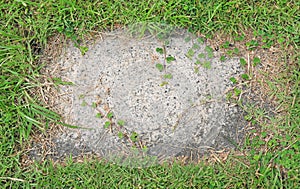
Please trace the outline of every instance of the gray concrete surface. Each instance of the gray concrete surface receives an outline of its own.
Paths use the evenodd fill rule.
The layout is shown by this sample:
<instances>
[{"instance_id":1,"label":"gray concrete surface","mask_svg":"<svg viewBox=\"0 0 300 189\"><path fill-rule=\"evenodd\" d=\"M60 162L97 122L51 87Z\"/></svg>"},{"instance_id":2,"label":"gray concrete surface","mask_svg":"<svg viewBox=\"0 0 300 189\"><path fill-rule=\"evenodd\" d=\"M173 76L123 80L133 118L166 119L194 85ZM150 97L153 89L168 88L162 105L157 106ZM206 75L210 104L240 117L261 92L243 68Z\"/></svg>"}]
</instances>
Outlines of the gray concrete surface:
<instances>
[{"instance_id":1,"label":"gray concrete surface","mask_svg":"<svg viewBox=\"0 0 300 189\"><path fill-rule=\"evenodd\" d=\"M239 142L243 135L242 130L246 124L241 111L237 106L232 106L225 100L225 90L231 86L230 77L236 77L243 72L239 62L239 58L234 58L221 62L219 53L214 51L212 53L207 50L207 44L185 30L172 29L162 38L156 33L133 36L126 29L106 33L94 43L89 45L89 50L82 56L79 50L71 42L59 62L59 66L63 69L60 76L66 81L72 81L75 85L61 87L60 93L65 99L58 104L63 110L63 115L67 123L77 125L89 129L68 129L54 140L61 150L65 144L73 144L72 148L77 149L84 146L102 157L120 164L130 166L149 166L173 157L186 156L196 159L209 149L217 150L234 147L231 141ZM165 65L165 69L161 71L156 67L157 62ZM176 59L168 63L165 58L171 56ZM157 52L157 48L165 49L165 53L161 54ZM110 127L104 128L106 121L112 122ZM137 134L137 141L131 137L133 132ZM121 126L117 124L120 119L125 123ZM172 78L164 78L166 74L171 74ZM108 113L113 113L113 118L108 118ZM195 64L197 60L206 65ZM121 132L124 137L119 137ZM59 153L65 153L62 149Z\"/></svg>"}]
</instances>

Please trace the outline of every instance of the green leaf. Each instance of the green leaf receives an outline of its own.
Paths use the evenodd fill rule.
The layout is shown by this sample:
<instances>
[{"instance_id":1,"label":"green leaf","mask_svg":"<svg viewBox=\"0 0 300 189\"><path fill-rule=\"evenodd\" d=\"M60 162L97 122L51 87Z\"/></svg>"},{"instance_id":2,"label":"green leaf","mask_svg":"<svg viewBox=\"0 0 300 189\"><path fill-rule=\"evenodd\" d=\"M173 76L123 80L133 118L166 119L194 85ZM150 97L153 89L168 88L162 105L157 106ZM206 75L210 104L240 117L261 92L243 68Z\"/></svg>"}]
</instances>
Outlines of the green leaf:
<instances>
[{"instance_id":1,"label":"green leaf","mask_svg":"<svg viewBox=\"0 0 300 189\"><path fill-rule=\"evenodd\" d=\"M165 74L164 77L166 79L172 79L172 74Z\"/></svg>"},{"instance_id":2,"label":"green leaf","mask_svg":"<svg viewBox=\"0 0 300 189\"><path fill-rule=\"evenodd\" d=\"M165 47L166 46L170 44L170 41L169 40L165 40L164 43Z\"/></svg>"},{"instance_id":3,"label":"green leaf","mask_svg":"<svg viewBox=\"0 0 300 189\"><path fill-rule=\"evenodd\" d=\"M267 132L263 131L262 133L261 131L261 135L264 139L267 135Z\"/></svg>"},{"instance_id":4,"label":"green leaf","mask_svg":"<svg viewBox=\"0 0 300 189\"><path fill-rule=\"evenodd\" d=\"M143 146L142 150L145 154L148 150L148 147L147 146Z\"/></svg>"},{"instance_id":5,"label":"green leaf","mask_svg":"<svg viewBox=\"0 0 300 189\"><path fill-rule=\"evenodd\" d=\"M252 41L246 42L246 45L249 50L253 50L257 47L258 47L259 44L258 41L254 40L250 40Z\"/></svg>"},{"instance_id":6,"label":"green leaf","mask_svg":"<svg viewBox=\"0 0 300 189\"><path fill-rule=\"evenodd\" d=\"M204 39L200 37L196 40L201 44L205 43L204 42Z\"/></svg>"},{"instance_id":7,"label":"green leaf","mask_svg":"<svg viewBox=\"0 0 300 189\"><path fill-rule=\"evenodd\" d=\"M246 66L247 64L246 60L244 58L240 58L240 63L242 66Z\"/></svg>"},{"instance_id":8,"label":"green leaf","mask_svg":"<svg viewBox=\"0 0 300 189\"><path fill-rule=\"evenodd\" d=\"M260 155L254 155L253 158L254 160L258 161L260 159Z\"/></svg>"},{"instance_id":9,"label":"green leaf","mask_svg":"<svg viewBox=\"0 0 300 189\"><path fill-rule=\"evenodd\" d=\"M196 74L199 73L199 69L196 65L194 68L194 71Z\"/></svg>"},{"instance_id":10,"label":"green leaf","mask_svg":"<svg viewBox=\"0 0 300 189\"><path fill-rule=\"evenodd\" d=\"M106 129L110 127L111 123L110 121L106 121L104 125L105 130Z\"/></svg>"},{"instance_id":11,"label":"green leaf","mask_svg":"<svg viewBox=\"0 0 300 189\"><path fill-rule=\"evenodd\" d=\"M130 139L134 142L136 142L138 139L138 134L135 132L133 132L130 137Z\"/></svg>"},{"instance_id":12,"label":"green leaf","mask_svg":"<svg viewBox=\"0 0 300 189\"><path fill-rule=\"evenodd\" d=\"M156 52L160 53L158 54L163 54L164 52L162 48L156 48Z\"/></svg>"},{"instance_id":13,"label":"green leaf","mask_svg":"<svg viewBox=\"0 0 300 189\"><path fill-rule=\"evenodd\" d=\"M230 92L226 94L226 100L230 100L233 94L231 93L233 92Z\"/></svg>"},{"instance_id":14,"label":"green leaf","mask_svg":"<svg viewBox=\"0 0 300 189\"><path fill-rule=\"evenodd\" d=\"M97 113L96 116L96 118L101 118L102 116L102 114L101 113Z\"/></svg>"},{"instance_id":15,"label":"green leaf","mask_svg":"<svg viewBox=\"0 0 300 189\"><path fill-rule=\"evenodd\" d=\"M118 120L117 123L119 126L124 126L125 125L125 121L123 120Z\"/></svg>"},{"instance_id":16,"label":"green leaf","mask_svg":"<svg viewBox=\"0 0 300 189\"><path fill-rule=\"evenodd\" d=\"M233 51L231 50L229 50L225 53L230 57L232 57L233 53Z\"/></svg>"},{"instance_id":17,"label":"green leaf","mask_svg":"<svg viewBox=\"0 0 300 189\"><path fill-rule=\"evenodd\" d=\"M86 105L87 107L87 102L86 101L82 101L81 106L85 107Z\"/></svg>"},{"instance_id":18,"label":"green leaf","mask_svg":"<svg viewBox=\"0 0 300 189\"><path fill-rule=\"evenodd\" d=\"M187 36L189 37L187 37L183 40L185 40L185 42L189 42L191 39L191 37Z\"/></svg>"},{"instance_id":19,"label":"green leaf","mask_svg":"<svg viewBox=\"0 0 300 189\"><path fill-rule=\"evenodd\" d=\"M220 58L220 61L223 62L226 60L226 56L222 55Z\"/></svg>"},{"instance_id":20,"label":"green leaf","mask_svg":"<svg viewBox=\"0 0 300 189\"><path fill-rule=\"evenodd\" d=\"M236 56L239 52L239 49L235 47L233 50L234 54L236 54Z\"/></svg>"},{"instance_id":21,"label":"green leaf","mask_svg":"<svg viewBox=\"0 0 300 189\"><path fill-rule=\"evenodd\" d=\"M281 44L286 40L282 37L281 37L277 40L279 44Z\"/></svg>"},{"instance_id":22,"label":"green leaf","mask_svg":"<svg viewBox=\"0 0 300 189\"><path fill-rule=\"evenodd\" d=\"M260 62L261 64L261 61L259 57L254 57L253 60L253 66L255 66L259 64Z\"/></svg>"},{"instance_id":23,"label":"green leaf","mask_svg":"<svg viewBox=\"0 0 300 189\"><path fill-rule=\"evenodd\" d=\"M92 108L96 108L97 106L97 105L94 101L92 104Z\"/></svg>"},{"instance_id":24,"label":"green leaf","mask_svg":"<svg viewBox=\"0 0 300 189\"><path fill-rule=\"evenodd\" d=\"M118 132L118 136L121 140L124 136L125 135L121 132Z\"/></svg>"},{"instance_id":25,"label":"green leaf","mask_svg":"<svg viewBox=\"0 0 300 189\"><path fill-rule=\"evenodd\" d=\"M205 58L205 54L204 53L200 53L199 55L198 53L198 58L201 58L199 59L204 58Z\"/></svg>"},{"instance_id":26,"label":"green leaf","mask_svg":"<svg viewBox=\"0 0 300 189\"><path fill-rule=\"evenodd\" d=\"M207 61L205 61L202 65L204 68L209 69L211 68L211 62Z\"/></svg>"},{"instance_id":27,"label":"green leaf","mask_svg":"<svg viewBox=\"0 0 300 189\"><path fill-rule=\"evenodd\" d=\"M168 82L164 81L160 84L160 86L164 86L168 84Z\"/></svg>"},{"instance_id":28,"label":"green leaf","mask_svg":"<svg viewBox=\"0 0 300 189\"><path fill-rule=\"evenodd\" d=\"M200 46L199 45L195 43L195 45L194 43L192 48L196 50L200 48Z\"/></svg>"},{"instance_id":29,"label":"green leaf","mask_svg":"<svg viewBox=\"0 0 300 189\"><path fill-rule=\"evenodd\" d=\"M189 49L187 53L186 52L186 56L190 59L192 59L192 57L193 57L195 53L193 49Z\"/></svg>"},{"instance_id":30,"label":"green leaf","mask_svg":"<svg viewBox=\"0 0 300 189\"><path fill-rule=\"evenodd\" d=\"M208 58L213 58L214 56L213 52L210 52L207 54Z\"/></svg>"},{"instance_id":31,"label":"green leaf","mask_svg":"<svg viewBox=\"0 0 300 189\"><path fill-rule=\"evenodd\" d=\"M80 94L78 98L81 99L82 99L86 96L84 94Z\"/></svg>"},{"instance_id":32,"label":"green leaf","mask_svg":"<svg viewBox=\"0 0 300 189\"><path fill-rule=\"evenodd\" d=\"M241 93L243 91L237 88L234 89L235 96L239 96Z\"/></svg>"},{"instance_id":33,"label":"green leaf","mask_svg":"<svg viewBox=\"0 0 300 189\"><path fill-rule=\"evenodd\" d=\"M163 71L164 67L162 64L158 63L157 62L156 67L160 72Z\"/></svg>"},{"instance_id":34,"label":"green leaf","mask_svg":"<svg viewBox=\"0 0 300 189\"><path fill-rule=\"evenodd\" d=\"M235 37L235 39L233 40L238 41L243 41L245 37L246 36L241 35L243 36L239 36Z\"/></svg>"},{"instance_id":35,"label":"green leaf","mask_svg":"<svg viewBox=\"0 0 300 189\"><path fill-rule=\"evenodd\" d=\"M220 46L223 48L229 48L230 43L231 42L227 41Z\"/></svg>"},{"instance_id":36,"label":"green leaf","mask_svg":"<svg viewBox=\"0 0 300 189\"><path fill-rule=\"evenodd\" d=\"M198 59L195 63L196 65L200 65L201 63Z\"/></svg>"},{"instance_id":37,"label":"green leaf","mask_svg":"<svg viewBox=\"0 0 300 189\"><path fill-rule=\"evenodd\" d=\"M248 75L249 74L243 74L241 75L242 79L247 80L249 80L250 79Z\"/></svg>"},{"instance_id":38,"label":"green leaf","mask_svg":"<svg viewBox=\"0 0 300 189\"><path fill-rule=\"evenodd\" d=\"M109 119L112 119L113 117L113 112L109 112L107 115L108 120Z\"/></svg>"},{"instance_id":39,"label":"green leaf","mask_svg":"<svg viewBox=\"0 0 300 189\"><path fill-rule=\"evenodd\" d=\"M88 51L88 47L84 46L80 46L79 48L81 52L82 55L86 55L84 54Z\"/></svg>"},{"instance_id":40,"label":"green leaf","mask_svg":"<svg viewBox=\"0 0 300 189\"><path fill-rule=\"evenodd\" d=\"M213 51L213 50L210 46L206 46L205 49L206 52L208 53L212 53Z\"/></svg>"},{"instance_id":41,"label":"green leaf","mask_svg":"<svg viewBox=\"0 0 300 189\"><path fill-rule=\"evenodd\" d=\"M175 58L171 56L168 56L166 59L167 63L171 63L170 62L175 60Z\"/></svg>"},{"instance_id":42,"label":"green leaf","mask_svg":"<svg viewBox=\"0 0 300 189\"><path fill-rule=\"evenodd\" d=\"M230 81L234 84L238 83L237 82L236 78L232 77L231 76Z\"/></svg>"}]
</instances>

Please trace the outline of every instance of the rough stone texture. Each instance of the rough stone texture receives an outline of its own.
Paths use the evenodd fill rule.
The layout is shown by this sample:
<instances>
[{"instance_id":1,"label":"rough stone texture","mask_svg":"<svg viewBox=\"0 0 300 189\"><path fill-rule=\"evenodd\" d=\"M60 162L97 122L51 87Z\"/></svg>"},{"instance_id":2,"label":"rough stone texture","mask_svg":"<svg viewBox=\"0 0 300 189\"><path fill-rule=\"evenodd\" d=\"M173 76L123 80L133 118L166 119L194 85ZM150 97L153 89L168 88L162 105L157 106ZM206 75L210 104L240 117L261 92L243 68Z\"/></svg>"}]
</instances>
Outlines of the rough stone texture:
<instances>
[{"instance_id":1,"label":"rough stone texture","mask_svg":"<svg viewBox=\"0 0 300 189\"><path fill-rule=\"evenodd\" d=\"M216 52L210 53L205 43L201 43L198 38L182 30L175 31L163 40L158 40L157 36L146 35L141 38L131 37L125 31L121 30L104 34L101 39L90 45L86 54L82 56L79 49L70 44L66 49L59 63L60 67L64 68L61 74L63 80L72 81L74 86L61 86L60 94L66 98L58 104L63 108L64 116L67 123L86 128L84 129L68 129L54 140L61 149L64 144L76 146L76 142L82 144L101 156L119 163L126 164L124 159L132 161L127 165L134 166L149 166L149 162L154 164L157 159L166 159L178 156L199 156L209 149L234 148L231 140L237 142L243 137L242 131L245 124L242 113L236 106L232 106L226 102L225 93L226 89L231 86L230 77L237 77L243 71L237 58L229 59L223 62L220 61L220 55ZM167 66L160 72L156 67L157 62ZM129 138L133 133L137 133L138 137L137 143ZM166 54L159 54L155 49L165 47ZM104 129L104 125L108 120L112 123L111 127ZM171 56L176 59L168 63L165 58ZM117 125L118 120L123 120L125 124L121 126ZM172 79L163 78L167 74L172 74ZM114 118L108 119L107 115L112 112ZM194 64L198 60L206 65ZM118 136L119 132L123 133L123 139ZM133 160L133 156L137 158L140 164ZM143 152L140 147L147 147ZM136 151L131 147L136 145ZM194 53L188 51L192 48ZM118 156L122 160L117 160Z\"/></svg>"}]
</instances>

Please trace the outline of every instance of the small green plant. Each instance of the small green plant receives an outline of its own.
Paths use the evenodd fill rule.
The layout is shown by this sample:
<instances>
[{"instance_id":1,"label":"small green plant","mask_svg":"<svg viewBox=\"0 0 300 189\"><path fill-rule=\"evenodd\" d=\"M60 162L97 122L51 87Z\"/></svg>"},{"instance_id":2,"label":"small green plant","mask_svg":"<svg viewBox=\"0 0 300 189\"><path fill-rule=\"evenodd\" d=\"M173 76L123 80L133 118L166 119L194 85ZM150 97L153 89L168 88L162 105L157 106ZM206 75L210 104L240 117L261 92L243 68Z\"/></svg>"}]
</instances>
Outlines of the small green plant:
<instances>
[{"instance_id":1,"label":"small green plant","mask_svg":"<svg viewBox=\"0 0 300 189\"><path fill-rule=\"evenodd\" d=\"M213 56L213 49L209 46L207 46L206 45L205 50L207 53L208 58L213 58L214 54Z\"/></svg>"},{"instance_id":2,"label":"small green plant","mask_svg":"<svg viewBox=\"0 0 300 189\"><path fill-rule=\"evenodd\" d=\"M165 34L160 32L161 33L159 33L156 35L159 40L162 41L166 38L166 35Z\"/></svg>"},{"instance_id":3,"label":"small green plant","mask_svg":"<svg viewBox=\"0 0 300 189\"><path fill-rule=\"evenodd\" d=\"M239 50L236 46L233 50L233 53L237 55L239 54Z\"/></svg>"},{"instance_id":4,"label":"small green plant","mask_svg":"<svg viewBox=\"0 0 300 189\"><path fill-rule=\"evenodd\" d=\"M170 41L168 40L164 40L164 43L163 43L165 46L170 44Z\"/></svg>"},{"instance_id":5,"label":"small green plant","mask_svg":"<svg viewBox=\"0 0 300 189\"><path fill-rule=\"evenodd\" d=\"M130 139L133 141L131 142L137 142L138 140L138 134L135 132L134 132L130 135Z\"/></svg>"},{"instance_id":6,"label":"small green plant","mask_svg":"<svg viewBox=\"0 0 300 189\"><path fill-rule=\"evenodd\" d=\"M187 53L186 52L186 56L190 59L192 59L195 53L195 51L193 49L189 49Z\"/></svg>"},{"instance_id":7,"label":"small green plant","mask_svg":"<svg viewBox=\"0 0 300 189\"><path fill-rule=\"evenodd\" d=\"M212 53L213 52L213 48L209 46L207 46L206 45L205 50L207 53Z\"/></svg>"},{"instance_id":8,"label":"small green plant","mask_svg":"<svg viewBox=\"0 0 300 189\"><path fill-rule=\"evenodd\" d=\"M196 60L195 65L200 65L202 63L198 60Z\"/></svg>"},{"instance_id":9,"label":"small green plant","mask_svg":"<svg viewBox=\"0 0 300 189\"><path fill-rule=\"evenodd\" d=\"M208 100L212 100L213 96L211 95L207 95L206 98Z\"/></svg>"},{"instance_id":10,"label":"small green plant","mask_svg":"<svg viewBox=\"0 0 300 189\"><path fill-rule=\"evenodd\" d=\"M237 82L236 78L232 77L231 76L230 81L234 84L238 83Z\"/></svg>"},{"instance_id":11,"label":"small green plant","mask_svg":"<svg viewBox=\"0 0 300 189\"><path fill-rule=\"evenodd\" d=\"M244 58L240 58L240 63L242 66L246 66L247 64L246 60Z\"/></svg>"},{"instance_id":12,"label":"small green plant","mask_svg":"<svg viewBox=\"0 0 300 189\"><path fill-rule=\"evenodd\" d=\"M97 113L96 116L96 118L102 118L102 114L101 113Z\"/></svg>"},{"instance_id":13,"label":"small green plant","mask_svg":"<svg viewBox=\"0 0 300 189\"><path fill-rule=\"evenodd\" d=\"M156 48L156 52L157 52L162 55L163 53L164 55L164 51L163 48Z\"/></svg>"},{"instance_id":14,"label":"small green plant","mask_svg":"<svg viewBox=\"0 0 300 189\"><path fill-rule=\"evenodd\" d=\"M226 56L222 55L220 58L220 61L223 62L226 60Z\"/></svg>"},{"instance_id":15,"label":"small green plant","mask_svg":"<svg viewBox=\"0 0 300 189\"><path fill-rule=\"evenodd\" d=\"M207 54L208 58L213 58L214 56L214 54L212 52Z\"/></svg>"},{"instance_id":16,"label":"small green plant","mask_svg":"<svg viewBox=\"0 0 300 189\"><path fill-rule=\"evenodd\" d=\"M241 74L241 78L245 80L249 80L250 79L248 74Z\"/></svg>"},{"instance_id":17,"label":"small green plant","mask_svg":"<svg viewBox=\"0 0 300 189\"><path fill-rule=\"evenodd\" d=\"M142 149L142 150L145 154L146 152L147 154L148 148L147 146L143 146Z\"/></svg>"},{"instance_id":18,"label":"small green plant","mask_svg":"<svg viewBox=\"0 0 300 189\"><path fill-rule=\"evenodd\" d=\"M252 118L254 118L252 114L250 113L246 115L245 114L244 119L247 121L251 121L252 124L256 124L256 121Z\"/></svg>"},{"instance_id":19,"label":"small green plant","mask_svg":"<svg viewBox=\"0 0 300 189\"><path fill-rule=\"evenodd\" d=\"M120 139L124 138L124 134L120 131L118 133L119 140Z\"/></svg>"},{"instance_id":20,"label":"small green plant","mask_svg":"<svg viewBox=\"0 0 300 189\"><path fill-rule=\"evenodd\" d=\"M188 36L184 39L186 41L184 42L188 42L191 41L191 37L189 36Z\"/></svg>"},{"instance_id":21,"label":"small green plant","mask_svg":"<svg viewBox=\"0 0 300 189\"><path fill-rule=\"evenodd\" d=\"M196 50L200 48L200 46L199 45L195 43L195 45L194 43L192 48Z\"/></svg>"},{"instance_id":22,"label":"small green plant","mask_svg":"<svg viewBox=\"0 0 300 189\"><path fill-rule=\"evenodd\" d=\"M211 32L208 33L204 36L208 39L212 39L213 37L213 33Z\"/></svg>"},{"instance_id":23,"label":"small green plant","mask_svg":"<svg viewBox=\"0 0 300 189\"><path fill-rule=\"evenodd\" d=\"M166 57L167 64L168 63L172 63L170 62L175 61L175 58L171 56L170 56Z\"/></svg>"},{"instance_id":24,"label":"small green plant","mask_svg":"<svg viewBox=\"0 0 300 189\"><path fill-rule=\"evenodd\" d=\"M254 40L250 40L252 41L246 42L246 46L248 50L253 50L259 46L259 45L258 41Z\"/></svg>"},{"instance_id":25,"label":"small green plant","mask_svg":"<svg viewBox=\"0 0 300 189\"><path fill-rule=\"evenodd\" d=\"M227 50L226 53L229 57L232 57L233 53L233 50Z\"/></svg>"},{"instance_id":26,"label":"small green plant","mask_svg":"<svg viewBox=\"0 0 300 189\"><path fill-rule=\"evenodd\" d=\"M164 81L160 84L161 87L169 84L167 83L169 82Z\"/></svg>"},{"instance_id":27,"label":"small green plant","mask_svg":"<svg viewBox=\"0 0 300 189\"><path fill-rule=\"evenodd\" d=\"M233 94L232 92L228 92L226 95L226 99L227 101L230 100Z\"/></svg>"},{"instance_id":28,"label":"small green plant","mask_svg":"<svg viewBox=\"0 0 300 189\"><path fill-rule=\"evenodd\" d=\"M84 94L80 94L78 98L81 99L82 99L86 96Z\"/></svg>"},{"instance_id":29,"label":"small green plant","mask_svg":"<svg viewBox=\"0 0 300 189\"><path fill-rule=\"evenodd\" d=\"M241 93L243 91L237 88L234 88L234 92L235 96L239 96Z\"/></svg>"},{"instance_id":30,"label":"small green plant","mask_svg":"<svg viewBox=\"0 0 300 189\"><path fill-rule=\"evenodd\" d=\"M281 37L276 41L280 44L283 44L285 42L285 38Z\"/></svg>"},{"instance_id":31,"label":"small green plant","mask_svg":"<svg viewBox=\"0 0 300 189\"><path fill-rule=\"evenodd\" d=\"M262 45L262 48L266 49L270 49L274 44L274 41L268 39L264 39L261 41L265 44Z\"/></svg>"},{"instance_id":32,"label":"small green plant","mask_svg":"<svg viewBox=\"0 0 300 189\"><path fill-rule=\"evenodd\" d=\"M104 128L107 129L110 127L111 123L110 121L106 121L104 124Z\"/></svg>"},{"instance_id":33,"label":"small green plant","mask_svg":"<svg viewBox=\"0 0 300 189\"><path fill-rule=\"evenodd\" d=\"M97 107L97 103L95 102L92 103L92 108L96 108Z\"/></svg>"},{"instance_id":34,"label":"small green plant","mask_svg":"<svg viewBox=\"0 0 300 189\"><path fill-rule=\"evenodd\" d=\"M158 63L157 62L156 67L161 73L164 69L164 66L162 64Z\"/></svg>"},{"instance_id":35,"label":"small green plant","mask_svg":"<svg viewBox=\"0 0 300 189\"><path fill-rule=\"evenodd\" d=\"M87 107L87 103L84 99L81 104L81 106L85 107L86 105Z\"/></svg>"},{"instance_id":36,"label":"small green plant","mask_svg":"<svg viewBox=\"0 0 300 189\"><path fill-rule=\"evenodd\" d=\"M195 66L194 69L194 73L198 74L199 72L199 67Z\"/></svg>"},{"instance_id":37,"label":"small green plant","mask_svg":"<svg viewBox=\"0 0 300 189\"><path fill-rule=\"evenodd\" d=\"M199 55L198 53L198 58L201 58L199 59L204 58L205 58L206 55L204 53L200 53Z\"/></svg>"},{"instance_id":38,"label":"small green plant","mask_svg":"<svg viewBox=\"0 0 300 189\"><path fill-rule=\"evenodd\" d=\"M253 60L253 66L258 66L256 65L260 64L261 61L259 57L254 57Z\"/></svg>"},{"instance_id":39,"label":"small green plant","mask_svg":"<svg viewBox=\"0 0 300 189\"><path fill-rule=\"evenodd\" d=\"M204 68L209 69L211 68L211 62L209 61L205 61L202 65Z\"/></svg>"},{"instance_id":40,"label":"small green plant","mask_svg":"<svg viewBox=\"0 0 300 189\"><path fill-rule=\"evenodd\" d=\"M82 55L85 55L88 50L88 47L84 46L79 46L80 51Z\"/></svg>"},{"instance_id":41,"label":"small green plant","mask_svg":"<svg viewBox=\"0 0 300 189\"><path fill-rule=\"evenodd\" d=\"M113 112L109 112L107 115L108 120L109 119L112 119L113 117Z\"/></svg>"},{"instance_id":42,"label":"small green plant","mask_svg":"<svg viewBox=\"0 0 300 189\"><path fill-rule=\"evenodd\" d=\"M244 35L240 35L239 37L239 35L235 37L234 40L237 41L244 41L245 37Z\"/></svg>"},{"instance_id":43,"label":"small green plant","mask_svg":"<svg viewBox=\"0 0 300 189\"><path fill-rule=\"evenodd\" d=\"M204 39L202 37L198 37L197 40L199 44L203 44L204 43Z\"/></svg>"},{"instance_id":44,"label":"small green plant","mask_svg":"<svg viewBox=\"0 0 300 189\"><path fill-rule=\"evenodd\" d=\"M173 75L172 77L172 74L165 74L164 77L166 79L172 79Z\"/></svg>"},{"instance_id":45,"label":"small green plant","mask_svg":"<svg viewBox=\"0 0 300 189\"><path fill-rule=\"evenodd\" d=\"M119 126L124 126L125 125L125 121L123 120L118 120L117 123Z\"/></svg>"},{"instance_id":46,"label":"small green plant","mask_svg":"<svg viewBox=\"0 0 300 189\"><path fill-rule=\"evenodd\" d=\"M227 41L221 45L221 48L225 48L226 49L230 47L230 43L231 42Z\"/></svg>"}]
</instances>

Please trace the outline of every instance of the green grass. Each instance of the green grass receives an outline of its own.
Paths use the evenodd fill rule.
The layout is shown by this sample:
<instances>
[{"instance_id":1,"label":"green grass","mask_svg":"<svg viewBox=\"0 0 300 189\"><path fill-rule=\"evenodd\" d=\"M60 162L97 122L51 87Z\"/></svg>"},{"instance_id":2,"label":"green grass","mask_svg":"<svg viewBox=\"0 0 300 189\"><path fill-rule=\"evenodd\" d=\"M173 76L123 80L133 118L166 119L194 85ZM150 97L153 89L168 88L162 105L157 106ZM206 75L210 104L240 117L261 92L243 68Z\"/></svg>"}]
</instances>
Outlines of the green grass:
<instances>
[{"instance_id":1,"label":"green grass","mask_svg":"<svg viewBox=\"0 0 300 189\"><path fill-rule=\"evenodd\" d=\"M127 1L114 1L105 0L97 2L83 1L48 1L33 2L28 0L18 1L7 1L1 0L0 7L0 108L0 188L23 188L27 187L46 188L140 188L268 188L295 188L300 181L299 164L300 155L299 150L300 101L299 94L300 68L299 51L300 15L299 1L270 0L254 1L245 0L225 1L220 0L196 1L156 1L152 0L144 1L131 0ZM270 94L276 97L279 109L283 107L286 113L271 119L272 124L260 124L260 129L256 131L257 135L247 139L241 150L245 155L229 155L228 160L215 163L201 164L194 166L166 165L142 169L130 169L94 160L90 160L83 163L75 163L69 160L64 165L54 165L48 161L25 168L21 167L20 158L23 153L23 148L33 132L47 129L49 123L59 121L60 117L56 113L49 111L47 105L38 101L36 90L43 89L42 75L40 73L43 64L37 61L50 36L60 33L77 42L78 46L84 45L84 37L95 31L113 28L118 25L126 25L136 22L161 22L171 24L204 34L209 38L213 37L215 31L220 31L233 37L249 35L258 36L261 40L245 41L245 49L254 49L260 46L267 48L275 46L285 52L281 60L285 62L285 72L279 73L277 77L267 82L271 89ZM260 112L257 108L250 112L252 119L260 119ZM243 36L236 39L243 40ZM268 150L261 151L262 147Z\"/></svg>"}]
</instances>

